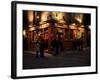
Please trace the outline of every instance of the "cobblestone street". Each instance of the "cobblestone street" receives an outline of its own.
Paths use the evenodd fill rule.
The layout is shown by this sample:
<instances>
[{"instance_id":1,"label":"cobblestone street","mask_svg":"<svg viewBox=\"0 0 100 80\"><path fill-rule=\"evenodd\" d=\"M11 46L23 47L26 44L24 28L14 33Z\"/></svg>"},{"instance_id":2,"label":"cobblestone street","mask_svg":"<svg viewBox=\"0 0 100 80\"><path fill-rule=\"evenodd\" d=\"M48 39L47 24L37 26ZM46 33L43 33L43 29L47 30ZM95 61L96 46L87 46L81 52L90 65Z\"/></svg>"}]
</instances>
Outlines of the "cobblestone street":
<instances>
[{"instance_id":1,"label":"cobblestone street","mask_svg":"<svg viewBox=\"0 0 100 80\"><path fill-rule=\"evenodd\" d=\"M67 50L62 52L58 55L57 56L53 56L53 55L49 53L45 53L44 56L46 56L42 58L40 57L36 57L36 56L35 52L29 51L24 51L23 58L23 69L34 69L38 68L36 69L43 68L49 68L64 67L73 67L86 66L90 66L90 61L91 63L90 58L91 60L90 56L91 58L90 53L90 49L88 48L86 49L85 49L81 51Z\"/></svg>"}]
</instances>

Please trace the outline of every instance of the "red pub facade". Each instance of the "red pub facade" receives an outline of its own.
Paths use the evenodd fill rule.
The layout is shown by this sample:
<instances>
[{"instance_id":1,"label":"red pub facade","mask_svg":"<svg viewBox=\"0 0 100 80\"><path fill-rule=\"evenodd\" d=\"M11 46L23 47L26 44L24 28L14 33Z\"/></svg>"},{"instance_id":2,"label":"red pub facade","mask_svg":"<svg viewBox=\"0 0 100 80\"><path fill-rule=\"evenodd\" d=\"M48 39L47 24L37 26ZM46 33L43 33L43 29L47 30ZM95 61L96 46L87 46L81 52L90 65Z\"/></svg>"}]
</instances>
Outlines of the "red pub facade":
<instances>
[{"instance_id":1,"label":"red pub facade","mask_svg":"<svg viewBox=\"0 0 100 80\"><path fill-rule=\"evenodd\" d=\"M35 45L34 43L38 37L38 36L43 38L46 42L47 40L47 46L46 50L50 51L51 49L51 43L52 39L56 38L58 34L60 35L62 42L62 44L63 50L70 49L74 48L73 47L73 42L77 37L77 33L79 33L78 37L82 37L84 34L85 39L86 37L87 31L90 31L90 29L86 30L85 25L84 25L81 23L83 19L83 16L85 15L81 14L77 14L73 17L72 17L73 15L70 17L73 18L75 18L78 23L77 23L73 21L70 23L65 20L69 17L71 16L68 16L68 14L63 12L38 12L38 14L36 10L35 12L33 11L26 11L26 14L22 14L27 16L22 19L28 18L27 19L27 26L28 26L27 28L23 28L23 38L25 38L27 43L27 50L34 50L34 45ZM86 45L86 40L84 46L85 47Z\"/></svg>"}]
</instances>

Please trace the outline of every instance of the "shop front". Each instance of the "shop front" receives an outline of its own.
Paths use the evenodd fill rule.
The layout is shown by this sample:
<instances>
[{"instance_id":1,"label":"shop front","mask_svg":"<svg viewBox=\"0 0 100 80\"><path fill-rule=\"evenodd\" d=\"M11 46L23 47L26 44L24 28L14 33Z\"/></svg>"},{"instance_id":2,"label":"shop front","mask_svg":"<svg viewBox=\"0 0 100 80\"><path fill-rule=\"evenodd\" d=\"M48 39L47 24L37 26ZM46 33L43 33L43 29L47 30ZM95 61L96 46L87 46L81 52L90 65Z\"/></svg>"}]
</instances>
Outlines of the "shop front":
<instances>
[{"instance_id":1,"label":"shop front","mask_svg":"<svg viewBox=\"0 0 100 80\"><path fill-rule=\"evenodd\" d=\"M86 44L86 32L87 34L86 30L87 31L85 27L81 22L82 21L78 19L80 22L80 23L77 23L73 21L70 23L65 20L66 17L67 19L68 15L69 14L66 14L62 12L63 13L59 12L38 12L38 14L37 14L33 11L27 11L27 14L24 15L28 15L27 21L28 19L27 25L28 27L24 29L23 30L23 38L24 42L23 47L26 49L24 50L29 50L34 51L35 49L35 43L37 39L43 39L45 43L45 51L49 51L48 52L52 51L52 48L51 43L53 39L54 41L54 39L59 37L59 40L60 38L62 44L61 46L62 50L72 50L74 45L74 43L77 38L81 38L82 40L84 37L84 41L85 43L83 44ZM77 18L79 17L77 13L77 16L74 17ZM80 17L82 18L82 14ZM86 45L83 46L86 47Z\"/></svg>"}]
</instances>

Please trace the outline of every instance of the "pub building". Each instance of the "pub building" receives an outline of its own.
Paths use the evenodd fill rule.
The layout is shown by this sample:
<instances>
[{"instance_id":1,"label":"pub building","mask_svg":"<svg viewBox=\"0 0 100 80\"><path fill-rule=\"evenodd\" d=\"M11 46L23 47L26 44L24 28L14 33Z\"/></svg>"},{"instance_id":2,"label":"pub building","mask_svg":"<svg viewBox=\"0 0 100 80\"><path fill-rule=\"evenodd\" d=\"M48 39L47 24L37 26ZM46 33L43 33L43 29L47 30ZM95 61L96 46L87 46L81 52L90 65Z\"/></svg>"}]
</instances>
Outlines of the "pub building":
<instances>
[{"instance_id":1,"label":"pub building","mask_svg":"<svg viewBox=\"0 0 100 80\"><path fill-rule=\"evenodd\" d=\"M57 38L57 36L60 36L62 43L62 48L63 50L70 49L72 50L73 48L73 43L76 39L78 37L84 37L84 45L81 46L85 47L83 48L88 47L88 43L90 43L90 39L88 39L90 36L90 14L84 13L76 13L58 12L54 12L38 11L24 10L23 13L23 46L24 50L34 51L35 47L35 41L40 38L44 39L46 47L45 50L49 52L50 50L51 52L51 41L55 38Z\"/></svg>"}]
</instances>

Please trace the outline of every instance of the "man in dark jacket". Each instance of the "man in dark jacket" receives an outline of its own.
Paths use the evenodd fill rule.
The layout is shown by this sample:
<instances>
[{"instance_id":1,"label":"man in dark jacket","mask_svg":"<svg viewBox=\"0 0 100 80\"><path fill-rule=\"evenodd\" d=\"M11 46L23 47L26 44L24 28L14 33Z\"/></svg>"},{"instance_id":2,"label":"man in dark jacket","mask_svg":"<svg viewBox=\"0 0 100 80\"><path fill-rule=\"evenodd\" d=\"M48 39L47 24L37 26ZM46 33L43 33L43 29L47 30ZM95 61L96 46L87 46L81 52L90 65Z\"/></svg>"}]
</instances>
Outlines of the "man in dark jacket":
<instances>
[{"instance_id":1,"label":"man in dark jacket","mask_svg":"<svg viewBox=\"0 0 100 80\"><path fill-rule=\"evenodd\" d=\"M43 39L41 39L40 42L40 57L44 57L44 53L45 43Z\"/></svg>"},{"instance_id":2,"label":"man in dark jacket","mask_svg":"<svg viewBox=\"0 0 100 80\"><path fill-rule=\"evenodd\" d=\"M54 53L54 56L58 55L60 53L61 45L61 40L57 38L57 39L52 40L51 45L53 49Z\"/></svg>"}]
</instances>

